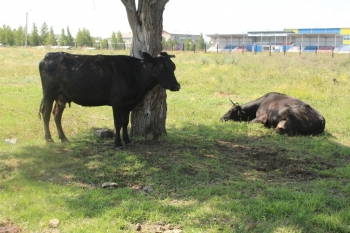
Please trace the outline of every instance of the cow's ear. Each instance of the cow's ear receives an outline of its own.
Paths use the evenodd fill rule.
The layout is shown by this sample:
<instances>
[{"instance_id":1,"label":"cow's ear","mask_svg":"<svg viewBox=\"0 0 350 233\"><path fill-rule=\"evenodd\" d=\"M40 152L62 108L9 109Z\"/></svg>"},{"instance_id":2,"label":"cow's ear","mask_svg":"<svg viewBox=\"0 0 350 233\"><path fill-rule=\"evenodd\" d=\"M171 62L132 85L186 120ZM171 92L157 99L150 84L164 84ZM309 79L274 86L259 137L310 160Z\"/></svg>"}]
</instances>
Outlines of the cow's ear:
<instances>
[{"instance_id":1,"label":"cow's ear","mask_svg":"<svg viewBox=\"0 0 350 233\"><path fill-rule=\"evenodd\" d=\"M163 56L167 58L175 58L175 55L170 55L166 52L162 52L158 55L161 56Z\"/></svg>"},{"instance_id":2,"label":"cow's ear","mask_svg":"<svg viewBox=\"0 0 350 233\"><path fill-rule=\"evenodd\" d=\"M242 110L242 107L240 105L236 105L235 108L240 111Z\"/></svg>"},{"instance_id":3,"label":"cow's ear","mask_svg":"<svg viewBox=\"0 0 350 233\"><path fill-rule=\"evenodd\" d=\"M146 52L142 52L143 58L146 62L152 63L153 62L153 58L150 54Z\"/></svg>"}]
</instances>

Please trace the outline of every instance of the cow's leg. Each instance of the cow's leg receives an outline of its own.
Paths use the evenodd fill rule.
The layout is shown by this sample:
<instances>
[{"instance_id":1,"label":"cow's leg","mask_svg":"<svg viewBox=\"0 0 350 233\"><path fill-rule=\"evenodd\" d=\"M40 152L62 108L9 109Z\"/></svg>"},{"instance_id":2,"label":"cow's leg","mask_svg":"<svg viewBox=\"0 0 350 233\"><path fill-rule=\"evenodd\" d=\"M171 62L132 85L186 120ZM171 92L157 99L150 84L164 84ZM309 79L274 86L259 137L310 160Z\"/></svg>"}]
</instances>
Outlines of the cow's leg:
<instances>
[{"instance_id":1,"label":"cow's leg","mask_svg":"<svg viewBox=\"0 0 350 233\"><path fill-rule=\"evenodd\" d=\"M286 120L281 120L283 121L280 121L275 129L275 132L280 134L281 135L282 135L286 133Z\"/></svg>"},{"instance_id":2,"label":"cow's leg","mask_svg":"<svg viewBox=\"0 0 350 233\"><path fill-rule=\"evenodd\" d=\"M56 102L52 112L54 117L55 123L57 128L59 139L61 139L61 142L69 142L69 141L65 135L62 126L61 121L63 113L63 112L65 108L67 100L63 94L59 94L56 98Z\"/></svg>"},{"instance_id":3,"label":"cow's leg","mask_svg":"<svg viewBox=\"0 0 350 233\"><path fill-rule=\"evenodd\" d=\"M45 136L45 140L49 143L54 143L53 139L52 139L49 127L50 115L52 109L53 101L55 100L44 97L41 103L40 107L40 111L43 117L44 126Z\"/></svg>"},{"instance_id":4,"label":"cow's leg","mask_svg":"<svg viewBox=\"0 0 350 233\"><path fill-rule=\"evenodd\" d=\"M129 119L130 111L124 111L123 114L123 127L122 125L123 133L123 140L125 143L125 145L129 145L129 146L133 145L133 144L129 137L127 129L129 123Z\"/></svg>"},{"instance_id":5,"label":"cow's leg","mask_svg":"<svg viewBox=\"0 0 350 233\"><path fill-rule=\"evenodd\" d=\"M116 106L114 106L112 107L113 111L114 123L116 132L115 134L115 138L114 145L116 149L123 149L121 141L120 133L121 127L122 129L123 119L123 113L122 109Z\"/></svg>"}]
</instances>

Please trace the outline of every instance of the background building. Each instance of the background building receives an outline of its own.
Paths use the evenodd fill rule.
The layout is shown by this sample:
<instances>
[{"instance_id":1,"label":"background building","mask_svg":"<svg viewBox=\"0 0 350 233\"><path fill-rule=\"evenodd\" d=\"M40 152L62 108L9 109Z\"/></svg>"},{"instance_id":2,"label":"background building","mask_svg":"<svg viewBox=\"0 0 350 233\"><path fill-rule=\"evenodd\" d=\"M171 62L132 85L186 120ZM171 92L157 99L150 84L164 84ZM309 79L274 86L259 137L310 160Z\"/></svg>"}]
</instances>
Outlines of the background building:
<instances>
[{"instance_id":1,"label":"background building","mask_svg":"<svg viewBox=\"0 0 350 233\"><path fill-rule=\"evenodd\" d=\"M242 49L249 51L256 52L270 51L277 52L322 52L333 51L341 53L346 53L350 52L350 28L305 28L301 29L285 29L282 31L255 31L239 34L218 34L206 35L210 37L213 45L208 51L242 51Z\"/></svg>"}]
</instances>

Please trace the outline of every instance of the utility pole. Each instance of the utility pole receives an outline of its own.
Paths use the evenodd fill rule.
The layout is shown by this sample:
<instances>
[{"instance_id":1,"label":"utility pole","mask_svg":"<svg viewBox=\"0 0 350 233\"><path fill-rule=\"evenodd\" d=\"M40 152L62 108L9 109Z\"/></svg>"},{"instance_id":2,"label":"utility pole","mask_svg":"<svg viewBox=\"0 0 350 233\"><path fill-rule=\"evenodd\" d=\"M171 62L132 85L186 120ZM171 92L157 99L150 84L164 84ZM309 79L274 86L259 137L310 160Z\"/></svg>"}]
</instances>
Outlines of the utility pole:
<instances>
[{"instance_id":1,"label":"utility pole","mask_svg":"<svg viewBox=\"0 0 350 233\"><path fill-rule=\"evenodd\" d=\"M25 41L25 47L27 47L28 38L27 33L28 35L28 12L32 11L30 10L26 12L26 26Z\"/></svg>"}]
</instances>

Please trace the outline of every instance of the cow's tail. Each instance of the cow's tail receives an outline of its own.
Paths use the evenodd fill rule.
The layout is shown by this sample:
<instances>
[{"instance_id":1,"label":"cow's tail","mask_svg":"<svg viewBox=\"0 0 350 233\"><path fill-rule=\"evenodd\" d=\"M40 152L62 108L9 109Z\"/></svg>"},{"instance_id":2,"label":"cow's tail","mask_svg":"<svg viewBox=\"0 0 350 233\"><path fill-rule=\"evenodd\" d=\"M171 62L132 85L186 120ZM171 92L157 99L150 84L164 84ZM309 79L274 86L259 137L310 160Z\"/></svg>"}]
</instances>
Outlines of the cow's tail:
<instances>
[{"instance_id":1,"label":"cow's tail","mask_svg":"<svg viewBox=\"0 0 350 233\"><path fill-rule=\"evenodd\" d=\"M44 99L42 99L41 102L39 109L39 111L38 115L39 119L41 119L41 115L43 115L44 107Z\"/></svg>"}]
</instances>

